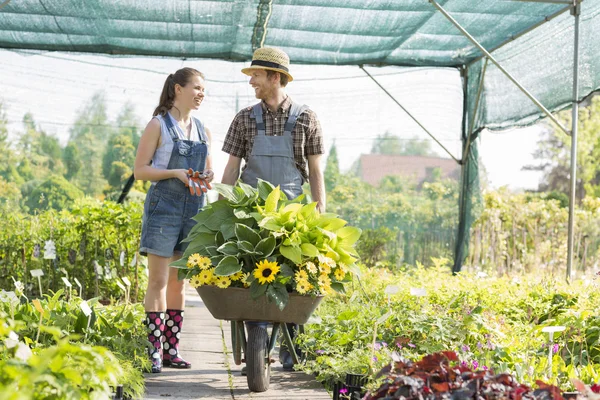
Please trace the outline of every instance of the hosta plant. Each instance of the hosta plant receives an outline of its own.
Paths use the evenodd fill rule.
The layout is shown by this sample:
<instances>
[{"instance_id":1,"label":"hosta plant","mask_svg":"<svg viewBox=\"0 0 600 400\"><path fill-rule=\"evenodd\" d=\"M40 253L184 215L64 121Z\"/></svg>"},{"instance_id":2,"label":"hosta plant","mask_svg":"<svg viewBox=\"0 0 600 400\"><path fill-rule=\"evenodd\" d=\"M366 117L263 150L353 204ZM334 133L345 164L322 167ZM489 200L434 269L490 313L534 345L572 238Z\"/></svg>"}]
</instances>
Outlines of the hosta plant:
<instances>
[{"instance_id":1,"label":"hosta plant","mask_svg":"<svg viewBox=\"0 0 600 400\"><path fill-rule=\"evenodd\" d=\"M249 288L253 299L265 295L282 309L286 306L290 292L305 295L323 295L333 290L341 292L358 270L355 264L358 257L354 246L360 235L360 229L348 226L346 221L330 213L319 213L315 203L307 203L303 195L293 200L288 200L283 192L269 183L259 180L257 190L243 183L233 186L215 183L214 187L223 198L205 206L194 219L198 222L185 240L189 245L182 259L171 265L180 268L180 278L189 278L192 286L213 285L223 288L231 286Z\"/></svg>"}]
</instances>

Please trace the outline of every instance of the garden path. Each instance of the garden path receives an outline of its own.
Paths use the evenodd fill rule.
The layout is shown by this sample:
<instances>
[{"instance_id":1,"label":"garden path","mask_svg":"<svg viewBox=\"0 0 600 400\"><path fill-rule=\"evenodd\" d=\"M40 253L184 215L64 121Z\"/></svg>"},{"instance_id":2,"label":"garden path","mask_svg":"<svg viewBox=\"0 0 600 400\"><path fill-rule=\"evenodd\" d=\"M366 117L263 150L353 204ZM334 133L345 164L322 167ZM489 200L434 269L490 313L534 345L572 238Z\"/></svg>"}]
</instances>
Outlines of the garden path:
<instances>
[{"instance_id":1,"label":"garden path","mask_svg":"<svg viewBox=\"0 0 600 400\"><path fill-rule=\"evenodd\" d=\"M328 400L332 398L324 388L309 375L299 372L284 372L279 361L272 365L270 389L262 393L249 392L245 376L240 375L241 366L235 365L231 352L230 326L228 322L214 319L194 289L188 288L186 295L186 318L182 333L181 351L185 358L193 364L190 370L180 370L165 368L161 374L146 374L146 400L183 399L208 399L239 400L254 399L277 400L287 399L292 400ZM273 354L277 358L277 348Z\"/></svg>"}]
</instances>

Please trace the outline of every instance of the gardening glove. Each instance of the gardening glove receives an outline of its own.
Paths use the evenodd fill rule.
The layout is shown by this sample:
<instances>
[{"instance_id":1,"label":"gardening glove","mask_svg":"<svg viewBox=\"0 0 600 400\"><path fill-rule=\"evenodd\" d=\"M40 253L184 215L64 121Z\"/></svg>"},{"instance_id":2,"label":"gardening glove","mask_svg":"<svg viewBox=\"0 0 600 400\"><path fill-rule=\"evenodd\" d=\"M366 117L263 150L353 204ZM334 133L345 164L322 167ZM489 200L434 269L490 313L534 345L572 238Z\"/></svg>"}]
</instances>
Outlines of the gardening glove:
<instances>
[{"instance_id":1,"label":"gardening glove","mask_svg":"<svg viewBox=\"0 0 600 400\"><path fill-rule=\"evenodd\" d=\"M199 171L194 171L190 168L188 171L188 186L191 194L199 196L211 189L211 185Z\"/></svg>"}]
</instances>

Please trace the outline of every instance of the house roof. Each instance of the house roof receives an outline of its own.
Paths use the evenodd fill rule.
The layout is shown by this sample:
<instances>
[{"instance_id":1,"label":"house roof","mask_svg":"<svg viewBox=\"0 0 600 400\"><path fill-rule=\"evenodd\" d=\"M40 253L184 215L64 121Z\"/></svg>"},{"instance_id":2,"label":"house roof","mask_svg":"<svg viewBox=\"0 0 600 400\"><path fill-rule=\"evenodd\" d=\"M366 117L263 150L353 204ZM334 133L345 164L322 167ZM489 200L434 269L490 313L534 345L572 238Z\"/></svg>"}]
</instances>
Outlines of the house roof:
<instances>
[{"instance_id":1,"label":"house roof","mask_svg":"<svg viewBox=\"0 0 600 400\"><path fill-rule=\"evenodd\" d=\"M443 178L458 179L460 172L460 167L454 160L445 158L424 156L390 155L376 154L363 154L360 158L359 176L366 182L374 186L378 185L381 180L386 176L393 175L399 175L413 180L419 183L429 176L434 168L441 168Z\"/></svg>"}]
</instances>

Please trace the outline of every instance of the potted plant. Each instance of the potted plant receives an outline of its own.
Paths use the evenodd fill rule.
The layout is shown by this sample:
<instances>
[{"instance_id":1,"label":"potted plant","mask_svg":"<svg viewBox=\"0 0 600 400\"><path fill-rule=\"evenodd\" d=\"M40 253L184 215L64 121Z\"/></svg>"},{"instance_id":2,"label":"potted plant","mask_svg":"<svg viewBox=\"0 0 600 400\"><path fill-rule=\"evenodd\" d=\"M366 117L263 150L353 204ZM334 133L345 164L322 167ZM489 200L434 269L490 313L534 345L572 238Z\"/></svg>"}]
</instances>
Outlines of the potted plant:
<instances>
[{"instance_id":1,"label":"potted plant","mask_svg":"<svg viewBox=\"0 0 600 400\"><path fill-rule=\"evenodd\" d=\"M205 206L194 219L198 222L184 241L190 242L182 259L170 265L180 268L179 277L190 279L190 284L198 289L201 295L221 289L235 288L245 296L275 304L279 312L297 298L318 297L332 291L344 292L344 283L350 282L359 269L355 264L358 256L354 246L361 232L358 228L346 226L347 222L330 213L319 213L315 203L307 203L304 194L293 200L288 200L283 192L266 181L259 180L257 190L241 182L234 186L215 183L214 188L223 198ZM222 303L224 296L220 296L217 307L229 310L229 306ZM234 304L238 311L243 305L238 297ZM256 304L250 304L245 311L256 309ZM213 314L218 319L237 319L229 317L217 316ZM236 290L230 290L233 297Z\"/></svg>"}]
</instances>

